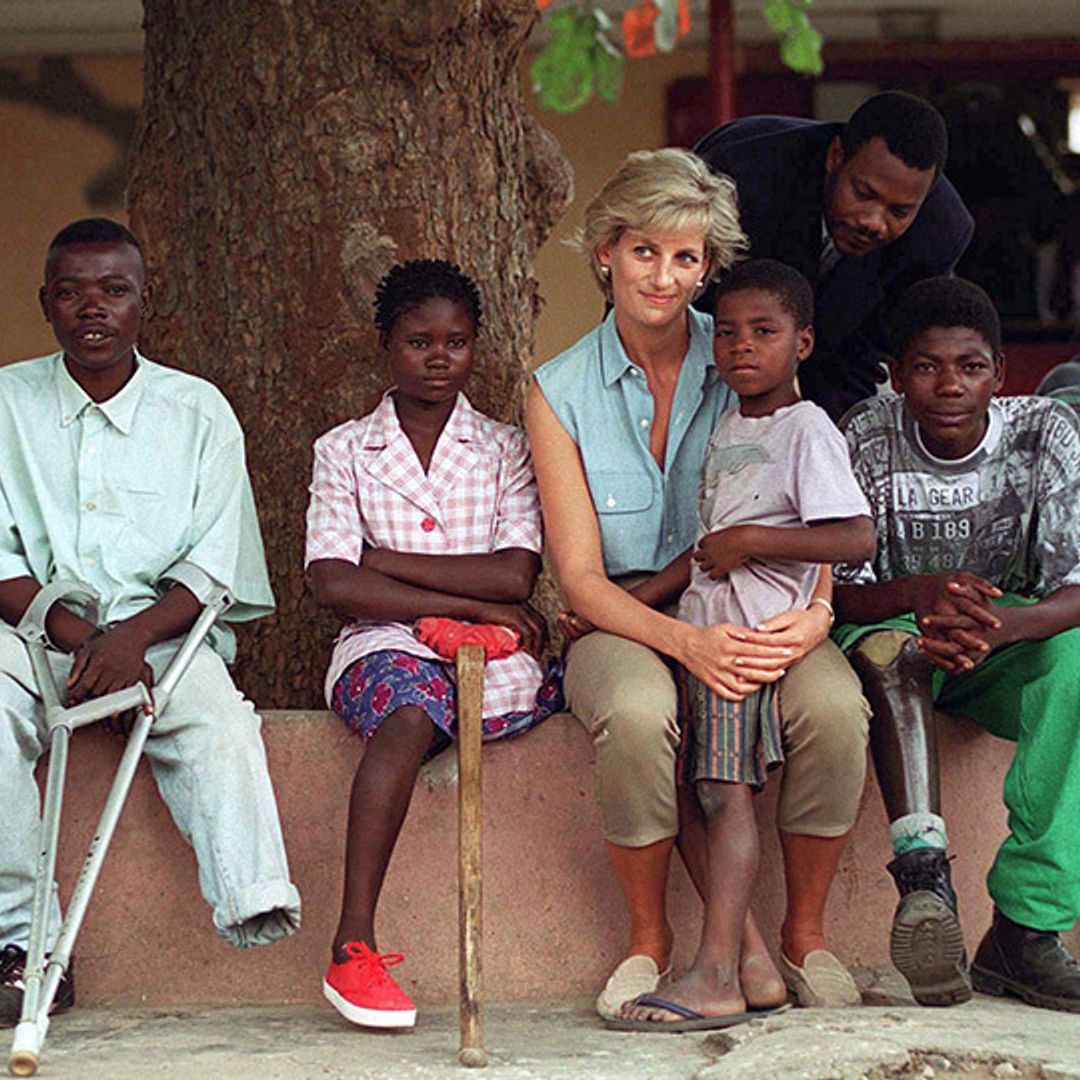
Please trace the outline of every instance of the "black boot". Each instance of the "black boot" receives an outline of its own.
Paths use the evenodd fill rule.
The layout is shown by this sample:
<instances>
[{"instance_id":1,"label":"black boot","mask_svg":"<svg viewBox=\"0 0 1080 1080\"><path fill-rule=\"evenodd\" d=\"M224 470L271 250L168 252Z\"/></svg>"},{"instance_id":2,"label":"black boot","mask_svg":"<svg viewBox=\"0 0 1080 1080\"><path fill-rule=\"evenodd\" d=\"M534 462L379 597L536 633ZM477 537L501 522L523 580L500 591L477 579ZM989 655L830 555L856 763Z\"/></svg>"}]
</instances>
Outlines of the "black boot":
<instances>
[{"instance_id":1,"label":"black boot","mask_svg":"<svg viewBox=\"0 0 1080 1080\"><path fill-rule=\"evenodd\" d=\"M972 968L972 976L975 988L982 993L1004 996L1016 996L1031 1005L1070 1012L1080 1012L1080 965L1064 945L1057 933L1032 929L1013 922L995 908L992 925L980 944Z\"/></svg>"},{"instance_id":2,"label":"black boot","mask_svg":"<svg viewBox=\"0 0 1080 1080\"><path fill-rule=\"evenodd\" d=\"M943 849L917 848L900 856L887 866L899 889L900 899L894 915L890 939L890 951L892 962L908 982L914 999L921 1005L947 1006L967 1001L973 996L962 929L957 914L957 900L951 882L948 860Z\"/></svg>"},{"instance_id":3,"label":"black boot","mask_svg":"<svg viewBox=\"0 0 1080 1080\"><path fill-rule=\"evenodd\" d=\"M22 1007L25 968L27 957L26 951L10 943L0 950L0 1026L15 1025L20 1019ZM54 1013L71 1007L74 1003L74 986L71 966L61 977L50 1013Z\"/></svg>"}]
</instances>

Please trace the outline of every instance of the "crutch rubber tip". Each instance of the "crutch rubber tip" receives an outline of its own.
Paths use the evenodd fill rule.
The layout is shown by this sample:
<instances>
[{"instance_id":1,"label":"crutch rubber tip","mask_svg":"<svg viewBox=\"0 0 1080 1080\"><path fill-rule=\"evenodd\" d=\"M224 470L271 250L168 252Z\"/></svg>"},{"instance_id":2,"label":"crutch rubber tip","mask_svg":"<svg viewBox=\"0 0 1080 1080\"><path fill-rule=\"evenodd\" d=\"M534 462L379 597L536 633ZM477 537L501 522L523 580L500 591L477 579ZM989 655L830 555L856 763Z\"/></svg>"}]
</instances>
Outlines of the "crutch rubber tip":
<instances>
[{"instance_id":1,"label":"crutch rubber tip","mask_svg":"<svg viewBox=\"0 0 1080 1080\"><path fill-rule=\"evenodd\" d=\"M459 1064L467 1068L482 1068L487 1067L489 1060L487 1051L481 1047L464 1047L459 1050L458 1058Z\"/></svg>"},{"instance_id":2,"label":"crutch rubber tip","mask_svg":"<svg viewBox=\"0 0 1080 1080\"><path fill-rule=\"evenodd\" d=\"M13 1052L9 1058L8 1066L10 1074L17 1077L28 1077L36 1074L38 1067L38 1055L30 1051L23 1050Z\"/></svg>"}]
</instances>

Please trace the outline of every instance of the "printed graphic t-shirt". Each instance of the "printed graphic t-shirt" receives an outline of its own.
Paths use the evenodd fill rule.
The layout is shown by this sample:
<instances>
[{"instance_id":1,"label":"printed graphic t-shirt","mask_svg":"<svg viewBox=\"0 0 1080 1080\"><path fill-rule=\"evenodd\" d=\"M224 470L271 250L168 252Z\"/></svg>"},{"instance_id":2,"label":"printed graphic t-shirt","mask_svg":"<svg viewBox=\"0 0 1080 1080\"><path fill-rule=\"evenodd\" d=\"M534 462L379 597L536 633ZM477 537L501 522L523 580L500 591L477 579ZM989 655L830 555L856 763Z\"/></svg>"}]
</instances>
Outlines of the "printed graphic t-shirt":
<instances>
[{"instance_id":1,"label":"printed graphic t-shirt","mask_svg":"<svg viewBox=\"0 0 1080 1080\"><path fill-rule=\"evenodd\" d=\"M700 487L698 541L709 532L742 525L798 528L815 522L869 515L868 505L852 474L845 441L822 408L803 400L764 417L742 417L737 407L721 415L710 441ZM751 559L715 582L694 563L691 581L680 602L679 617L700 626L724 621L751 628L780 612L808 605L819 576L818 563Z\"/></svg>"},{"instance_id":2,"label":"printed graphic t-shirt","mask_svg":"<svg viewBox=\"0 0 1080 1080\"><path fill-rule=\"evenodd\" d=\"M838 566L836 580L851 583L886 581L906 576L964 570L982 577L1005 590L1039 598L1064 585L1080 584L1080 425L1067 407L1045 398L995 398L990 405L988 429L978 448L962 459L944 460L929 454L901 398L877 398L858 404L843 421L856 478L871 504L877 535L877 554L872 564Z\"/></svg>"}]
</instances>

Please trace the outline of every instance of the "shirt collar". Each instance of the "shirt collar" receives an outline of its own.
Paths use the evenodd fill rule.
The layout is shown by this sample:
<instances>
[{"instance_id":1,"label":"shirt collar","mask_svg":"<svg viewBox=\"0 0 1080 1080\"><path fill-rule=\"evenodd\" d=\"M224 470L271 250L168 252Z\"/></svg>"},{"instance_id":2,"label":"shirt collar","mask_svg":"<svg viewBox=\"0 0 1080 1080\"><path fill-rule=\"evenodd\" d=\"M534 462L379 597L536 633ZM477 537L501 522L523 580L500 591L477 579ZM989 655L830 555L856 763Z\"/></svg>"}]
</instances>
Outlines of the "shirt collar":
<instances>
[{"instance_id":1,"label":"shirt collar","mask_svg":"<svg viewBox=\"0 0 1080 1080\"><path fill-rule=\"evenodd\" d=\"M940 472L960 472L978 467L981 463L996 452L1004 431L1004 421L1001 409L996 399L991 399L988 410L988 418L987 429L978 445L964 457L956 459L943 459L934 455L926 448L918 425L907 409L903 407L903 421L907 438L921 457Z\"/></svg>"},{"instance_id":2,"label":"shirt collar","mask_svg":"<svg viewBox=\"0 0 1080 1080\"><path fill-rule=\"evenodd\" d=\"M87 408L95 405L113 426L125 435L130 434L136 409L142 395L144 384L143 366L146 360L135 350L136 367L132 376L120 391L104 402L94 402L71 376L63 360L62 351L54 355L55 377L62 427L67 427L80 417Z\"/></svg>"},{"instance_id":3,"label":"shirt collar","mask_svg":"<svg viewBox=\"0 0 1080 1080\"><path fill-rule=\"evenodd\" d=\"M842 254L836 246L828 227L824 214L821 219L821 228L822 232L821 243L821 250L819 258L819 275L823 277L833 269L842 258Z\"/></svg>"},{"instance_id":4,"label":"shirt collar","mask_svg":"<svg viewBox=\"0 0 1080 1080\"><path fill-rule=\"evenodd\" d=\"M687 312L690 335L690 339L684 363L699 372L702 384L718 377L713 364L712 342L713 338L712 317L689 307ZM629 371L641 371L628 358L615 325L615 313L613 308L608 314L599 328L602 378L605 386L611 386Z\"/></svg>"},{"instance_id":5,"label":"shirt collar","mask_svg":"<svg viewBox=\"0 0 1080 1080\"><path fill-rule=\"evenodd\" d=\"M374 411L363 443L364 449L381 450L394 441L406 438L399 421L392 397L392 387L383 394L379 404ZM452 411L439 438L467 443L477 439L477 413L463 392L459 392Z\"/></svg>"}]
</instances>

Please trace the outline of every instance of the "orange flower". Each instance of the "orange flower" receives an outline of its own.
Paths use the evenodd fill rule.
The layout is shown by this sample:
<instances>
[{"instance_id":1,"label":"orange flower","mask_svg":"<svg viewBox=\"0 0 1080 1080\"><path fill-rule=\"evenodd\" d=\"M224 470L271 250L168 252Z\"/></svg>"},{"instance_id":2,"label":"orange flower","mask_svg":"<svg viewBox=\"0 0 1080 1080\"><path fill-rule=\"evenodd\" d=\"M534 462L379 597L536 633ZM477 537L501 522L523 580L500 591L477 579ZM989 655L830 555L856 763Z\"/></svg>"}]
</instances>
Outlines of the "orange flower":
<instances>
[{"instance_id":1,"label":"orange flower","mask_svg":"<svg viewBox=\"0 0 1080 1080\"><path fill-rule=\"evenodd\" d=\"M690 30L690 13L688 0L679 0L677 8L677 37L681 38L687 35Z\"/></svg>"},{"instance_id":2,"label":"orange flower","mask_svg":"<svg viewBox=\"0 0 1080 1080\"><path fill-rule=\"evenodd\" d=\"M656 53L655 23L660 11L653 0L643 0L643 2L629 9L624 13L622 26L626 55L632 58L639 58ZM681 38L687 35L690 29L690 16L688 0L678 0L677 11L677 37Z\"/></svg>"},{"instance_id":3,"label":"orange flower","mask_svg":"<svg viewBox=\"0 0 1080 1080\"><path fill-rule=\"evenodd\" d=\"M554 0L536 0L538 10L542 11L549 7Z\"/></svg>"},{"instance_id":4,"label":"orange flower","mask_svg":"<svg viewBox=\"0 0 1080 1080\"><path fill-rule=\"evenodd\" d=\"M652 0L645 1L629 9L624 13L622 25L626 55L632 58L639 58L653 54L657 51L655 39L654 24L659 12Z\"/></svg>"}]
</instances>

